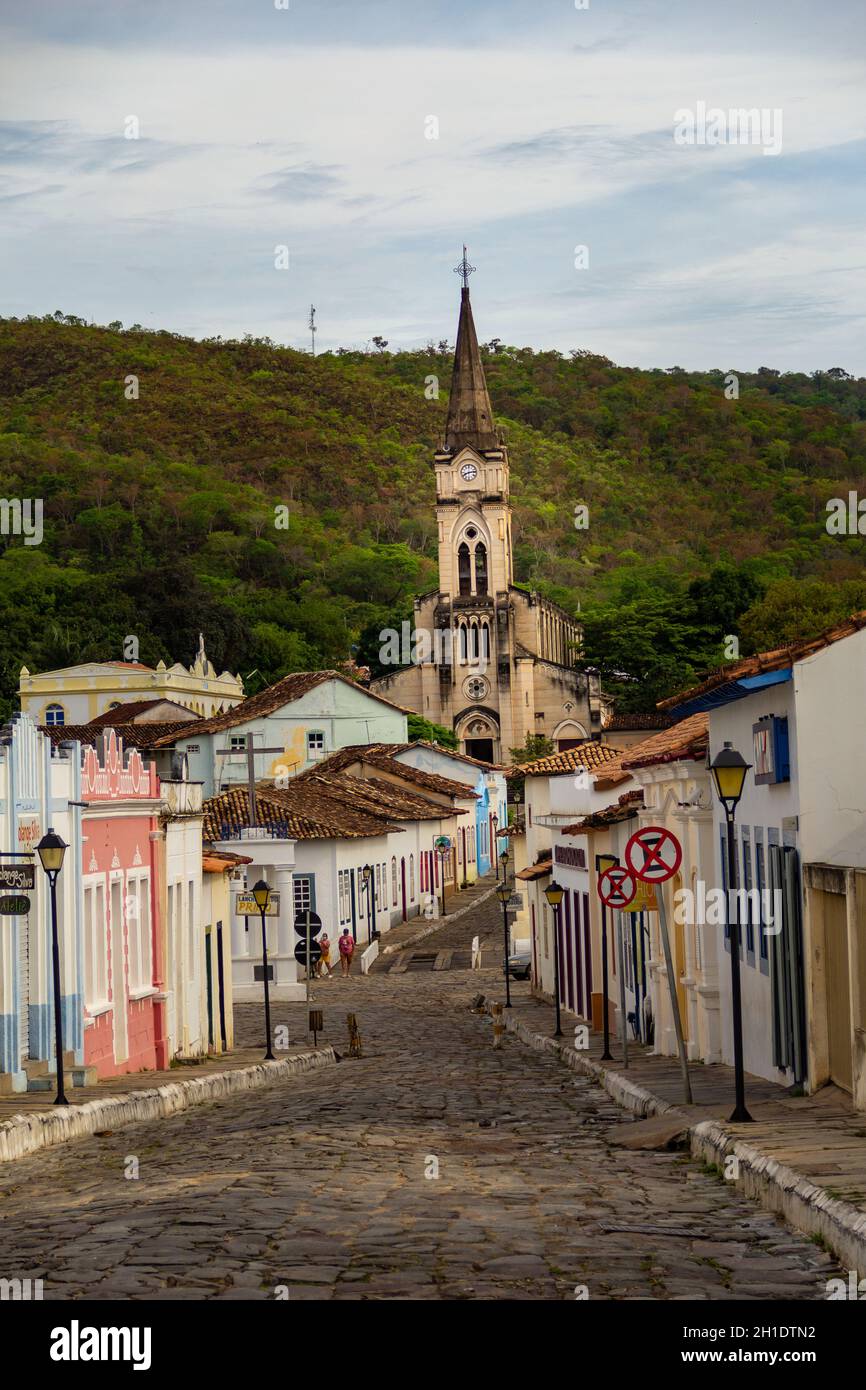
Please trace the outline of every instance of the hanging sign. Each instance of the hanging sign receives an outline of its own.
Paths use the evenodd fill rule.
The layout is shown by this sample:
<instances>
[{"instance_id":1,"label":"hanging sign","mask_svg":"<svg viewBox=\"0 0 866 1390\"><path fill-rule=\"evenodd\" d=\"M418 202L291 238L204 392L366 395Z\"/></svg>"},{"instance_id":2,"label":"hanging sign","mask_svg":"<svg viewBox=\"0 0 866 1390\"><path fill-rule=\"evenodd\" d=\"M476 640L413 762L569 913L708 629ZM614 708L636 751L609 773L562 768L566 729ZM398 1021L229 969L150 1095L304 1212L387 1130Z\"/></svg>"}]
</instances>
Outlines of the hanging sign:
<instances>
[{"instance_id":1,"label":"hanging sign","mask_svg":"<svg viewBox=\"0 0 866 1390\"><path fill-rule=\"evenodd\" d=\"M636 877L646 883L663 883L675 875L682 861L682 848L676 836L666 828L649 826L637 831L628 841L625 851L626 864Z\"/></svg>"},{"instance_id":2,"label":"hanging sign","mask_svg":"<svg viewBox=\"0 0 866 1390\"><path fill-rule=\"evenodd\" d=\"M254 898L253 893L236 894L236 914L247 916L261 916L261 911ZM280 910L280 893L272 891L265 912L265 917L278 917Z\"/></svg>"},{"instance_id":3,"label":"hanging sign","mask_svg":"<svg viewBox=\"0 0 866 1390\"><path fill-rule=\"evenodd\" d=\"M23 895L19 896L4 896L0 897L0 915L5 916L23 916L28 914L30 910L30 901L29 897Z\"/></svg>"},{"instance_id":4,"label":"hanging sign","mask_svg":"<svg viewBox=\"0 0 866 1390\"><path fill-rule=\"evenodd\" d=\"M31 864L22 864L18 865L0 865L0 890L32 891L35 887L35 866Z\"/></svg>"},{"instance_id":5,"label":"hanging sign","mask_svg":"<svg viewBox=\"0 0 866 1390\"><path fill-rule=\"evenodd\" d=\"M646 911L658 912L658 903L654 887L638 879L634 898L623 911L630 913L637 913Z\"/></svg>"}]
</instances>

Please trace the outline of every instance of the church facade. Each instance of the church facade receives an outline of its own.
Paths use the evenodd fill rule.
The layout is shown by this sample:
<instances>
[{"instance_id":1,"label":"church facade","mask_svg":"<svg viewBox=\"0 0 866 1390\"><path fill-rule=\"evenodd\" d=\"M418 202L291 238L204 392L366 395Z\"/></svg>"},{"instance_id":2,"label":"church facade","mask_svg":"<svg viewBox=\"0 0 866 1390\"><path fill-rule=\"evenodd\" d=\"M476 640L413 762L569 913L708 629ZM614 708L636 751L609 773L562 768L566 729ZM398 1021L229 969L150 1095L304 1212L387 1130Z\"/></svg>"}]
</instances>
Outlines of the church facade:
<instances>
[{"instance_id":1,"label":"church facade","mask_svg":"<svg viewBox=\"0 0 866 1390\"><path fill-rule=\"evenodd\" d=\"M541 595L514 584L508 452L494 422L471 309L464 256L461 304L444 444L434 455L438 536L439 590L415 598L415 663L372 682L371 689L423 717L455 730L463 753L490 762L510 762L510 749L524 746L527 735L545 734L559 751L601 733L602 703L597 678L574 669L582 633L578 620Z\"/></svg>"}]
</instances>

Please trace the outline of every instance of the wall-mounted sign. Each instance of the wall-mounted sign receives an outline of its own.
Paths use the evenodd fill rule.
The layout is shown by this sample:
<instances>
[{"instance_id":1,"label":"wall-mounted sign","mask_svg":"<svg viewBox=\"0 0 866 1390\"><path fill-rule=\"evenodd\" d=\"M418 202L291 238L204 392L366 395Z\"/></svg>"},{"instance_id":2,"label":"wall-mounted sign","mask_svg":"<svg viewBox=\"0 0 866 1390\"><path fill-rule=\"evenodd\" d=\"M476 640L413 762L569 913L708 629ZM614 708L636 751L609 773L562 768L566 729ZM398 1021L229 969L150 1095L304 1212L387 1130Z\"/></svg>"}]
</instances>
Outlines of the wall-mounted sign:
<instances>
[{"instance_id":1,"label":"wall-mounted sign","mask_svg":"<svg viewBox=\"0 0 866 1390\"><path fill-rule=\"evenodd\" d=\"M23 895L19 896L6 896L0 897L0 915L7 916L20 916L27 915L30 910L30 899L26 896Z\"/></svg>"},{"instance_id":2,"label":"wall-mounted sign","mask_svg":"<svg viewBox=\"0 0 866 1390\"><path fill-rule=\"evenodd\" d=\"M42 837L42 833L39 816L34 814L22 814L18 815L16 840L18 851L28 852L33 850Z\"/></svg>"},{"instance_id":3,"label":"wall-mounted sign","mask_svg":"<svg viewBox=\"0 0 866 1390\"><path fill-rule=\"evenodd\" d=\"M0 865L0 890L30 891L35 888L35 866L31 864L22 864L20 865Z\"/></svg>"},{"instance_id":4,"label":"wall-mounted sign","mask_svg":"<svg viewBox=\"0 0 866 1390\"><path fill-rule=\"evenodd\" d=\"M261 916L261 910L256 903L252 893L237 894L236 901L236 914L247 916ZM278 917L280 908L280 893L272 891L265 912L265 917Z\"/></svg>"}]
</instances>

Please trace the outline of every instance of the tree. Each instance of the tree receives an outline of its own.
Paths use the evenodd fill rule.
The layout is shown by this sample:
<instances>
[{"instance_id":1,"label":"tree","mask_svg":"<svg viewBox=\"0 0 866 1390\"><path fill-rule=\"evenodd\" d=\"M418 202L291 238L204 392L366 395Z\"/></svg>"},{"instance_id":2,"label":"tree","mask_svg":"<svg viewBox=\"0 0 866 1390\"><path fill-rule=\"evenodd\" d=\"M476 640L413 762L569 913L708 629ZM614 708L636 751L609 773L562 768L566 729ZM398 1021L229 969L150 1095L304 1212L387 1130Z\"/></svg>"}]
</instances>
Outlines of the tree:
<instances>
[{"instance_id":1,"label":"tree","mask_svg":"<svg viewBox=\"0 0 866 1390\"><path fill-rule=\"evenodd\" d=\"M430 721L416 714L410 714L407 720L409 742L422 740L427 742L436 743L442 747L452 750L458 750L459 742L453 731L445 727Z\"/></svg>"},{"instance_id":2,"label":"tree","mask_svg":"<svg viewBox=\"0 0 866 1390\"><path fill-rule=\"evenodd\" d=\"M550 755L554 752L553 742L545 735L537 733L527 733L523 747L509 749L512 765L523 765Z\"/></svg>"}]
</instances>

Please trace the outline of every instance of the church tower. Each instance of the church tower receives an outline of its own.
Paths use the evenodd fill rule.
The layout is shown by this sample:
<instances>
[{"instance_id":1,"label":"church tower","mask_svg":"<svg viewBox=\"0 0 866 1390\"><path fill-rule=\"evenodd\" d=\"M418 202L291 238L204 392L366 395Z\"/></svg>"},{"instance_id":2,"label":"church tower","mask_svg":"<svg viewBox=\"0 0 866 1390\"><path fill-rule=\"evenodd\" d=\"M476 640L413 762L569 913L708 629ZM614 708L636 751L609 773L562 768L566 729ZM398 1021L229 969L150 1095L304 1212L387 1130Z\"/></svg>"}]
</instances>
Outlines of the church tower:
<instances>
[{"instance_id":1,"label":"church tower","mask_svg":"<svg viewBox=\"0 0 866 1390\"><path fill-rule=\"evenodd\" d=\"M579 620L536 592L514 586L508 451L495 425L471 308L468 281L471 270L464 245L461 265L462 287L454 363L443 441L434 454L439 571L439 588L414 600L415 631L433 639L412 666L373 681L370 688L435 722L455 730L464 753L486 762L508 761L510 749L523 746L528 735L544 734L558 751L599 733L601 706L597 680L575 669L581 634Z\"/></svg>"}]
</instances>

